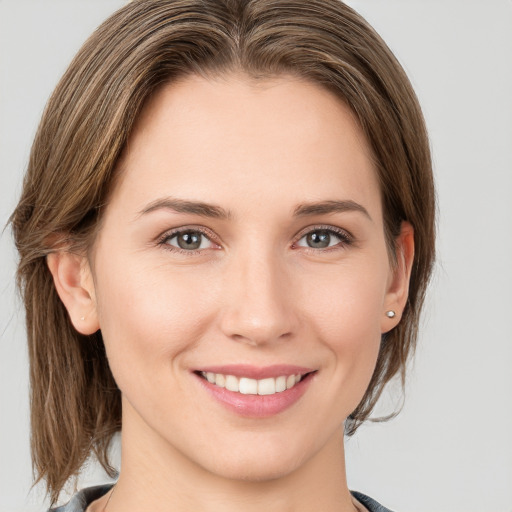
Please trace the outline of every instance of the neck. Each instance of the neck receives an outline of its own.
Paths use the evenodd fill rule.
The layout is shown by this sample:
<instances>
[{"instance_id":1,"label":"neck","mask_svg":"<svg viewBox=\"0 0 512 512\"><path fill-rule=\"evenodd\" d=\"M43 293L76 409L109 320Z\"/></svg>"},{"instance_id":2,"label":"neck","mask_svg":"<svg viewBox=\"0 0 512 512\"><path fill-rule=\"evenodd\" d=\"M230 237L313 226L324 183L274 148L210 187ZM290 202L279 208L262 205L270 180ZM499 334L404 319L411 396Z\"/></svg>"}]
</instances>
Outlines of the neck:
<instances>
[{"instance_id":1,"label":"neck","mask_svg":"<svg viewBox=\"0 0 512 512\"><path fill-rule=\"evenodd\" d=\"M228 479L206 470L188 458L164 440L143 429L134 428L134 422L123 422L121 470L115 493L109 503L107 512L138 510L151 510L155 512L183 512L193 510L199 512L237 512L242 509L246 512L304 512L314 510L326 512L352 512L356 510L346 482L342 428L315 454L292 472L262 481Z\"/></svg>"}]
</instances>

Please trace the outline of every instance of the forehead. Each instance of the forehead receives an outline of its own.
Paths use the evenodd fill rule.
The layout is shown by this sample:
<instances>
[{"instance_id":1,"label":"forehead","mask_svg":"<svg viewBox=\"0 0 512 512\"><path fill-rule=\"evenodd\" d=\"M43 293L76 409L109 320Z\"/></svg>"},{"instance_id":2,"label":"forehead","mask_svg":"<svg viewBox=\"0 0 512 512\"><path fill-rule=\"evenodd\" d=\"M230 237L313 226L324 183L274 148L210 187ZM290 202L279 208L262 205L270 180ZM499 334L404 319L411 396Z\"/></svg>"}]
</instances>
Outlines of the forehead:
<instances>
[{"instance_id":1,"label":"forehead","mask_svg":"<svg viewBox=\"0 0 512 512\"><path fill-rule=\"evenodd\" d=\"M379 195L376 177L368 144L352 112L347 105L330 91L310 82L291 76L281 76L263 81L254 81L243 75L234 74L213 79L207 79L193 75L164 86L157 91L146 104L134 128L119 167L121 179L113 196L121 194L142 206L155 198L155 192L196 200L210 201L214 199L228 202L241 199L240 206L248 206L247 201L274 201L286 197L292 202L314 201L338 194L356 196L359 201L374 202ZM352 197L330 197L330 199L356 199Z\"/></svg>"}]
</instances>

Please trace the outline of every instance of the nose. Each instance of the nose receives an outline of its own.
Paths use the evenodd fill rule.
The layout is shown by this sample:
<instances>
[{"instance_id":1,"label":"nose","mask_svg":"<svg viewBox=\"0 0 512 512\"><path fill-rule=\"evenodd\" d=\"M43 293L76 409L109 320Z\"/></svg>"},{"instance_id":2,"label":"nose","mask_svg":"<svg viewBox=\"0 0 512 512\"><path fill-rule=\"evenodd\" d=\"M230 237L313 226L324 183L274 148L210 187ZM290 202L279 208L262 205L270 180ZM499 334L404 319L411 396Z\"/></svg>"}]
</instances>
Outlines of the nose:
<instances>
[{"instance_id":1,"label":"nose","mask_svg":"<svg viewBox=\"0 0 512 512\"><path fill-rule=\"evenodd\" d=\"M278 342L292 337L297 330L298 318L296 314L292 287L287 273L275 255L256 253L249 254L245 253L231 263L226 273L225 292L221 320L221 328L224 334L234 340L256 346Z\"/></svg>"}]
</instances>

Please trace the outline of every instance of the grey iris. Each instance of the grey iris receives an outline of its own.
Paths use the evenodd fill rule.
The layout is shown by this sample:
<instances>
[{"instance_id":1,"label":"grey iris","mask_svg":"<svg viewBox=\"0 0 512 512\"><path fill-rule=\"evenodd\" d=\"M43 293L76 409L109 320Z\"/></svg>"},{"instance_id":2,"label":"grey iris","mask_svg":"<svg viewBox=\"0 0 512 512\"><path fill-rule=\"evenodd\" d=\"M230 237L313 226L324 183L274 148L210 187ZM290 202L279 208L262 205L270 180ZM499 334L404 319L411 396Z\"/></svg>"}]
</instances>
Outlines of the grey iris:
<instances>
[{"instance_id":1,"label":"grey iris","mask_svg":"<svg viewBox=\"0 0 512 512\"><path fill-rule=\"evenodd\" d=\"M331 237L330 232L323 230L320 231L316 231L312 232L307 235L307 242L310 247L317 248L325 248L329 246Z\"/></svg>"},{"instance_id":2,"label":"grey iris","mask_svg":"<svg viewBox=\"0 0 512 512\"><path fill-rule=\"evenodd\" d=\"M199 248L201 244L201 238L202 234L194 231L188 231L183 233L178 234L177 238L178 246L183 249L193 250Z\"/></svg>"}]
</instances>

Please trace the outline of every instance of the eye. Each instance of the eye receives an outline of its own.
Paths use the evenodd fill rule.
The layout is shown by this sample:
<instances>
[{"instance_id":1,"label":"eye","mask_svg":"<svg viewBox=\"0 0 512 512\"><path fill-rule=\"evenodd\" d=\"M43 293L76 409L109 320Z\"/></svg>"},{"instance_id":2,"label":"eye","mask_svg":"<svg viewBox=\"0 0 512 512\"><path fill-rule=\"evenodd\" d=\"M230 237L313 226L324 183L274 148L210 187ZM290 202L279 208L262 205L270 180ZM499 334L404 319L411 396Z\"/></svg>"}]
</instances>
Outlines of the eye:
<instances>
[{"instance_id":1,"label":"eye","mask_svg":"<svg viewBox=\"0 0 512 512\"><path fill-rule=\"evenodd\" d=\"M161 239L160 243L170 249L180 251L192 253L201 250L214 248L215 246L207 235L200 230L196 229L183 229L185 230L176 231L167 234Z\"/></svg>"},{"instance_id":2,"label":"eye","mask_svg":"<svg viewBox=\"0 0 512 512\"><path fill-rule=\"evenodd\" d=\"M296 243L297 246L310 248L313 249L325 249L338 246L346 246L352 244L352 239L350 235L342 230L331 228L318 228L308 232L299 239Z\"/></svg>"}]
</instances>

